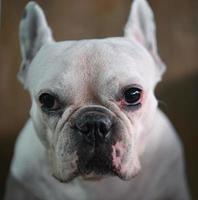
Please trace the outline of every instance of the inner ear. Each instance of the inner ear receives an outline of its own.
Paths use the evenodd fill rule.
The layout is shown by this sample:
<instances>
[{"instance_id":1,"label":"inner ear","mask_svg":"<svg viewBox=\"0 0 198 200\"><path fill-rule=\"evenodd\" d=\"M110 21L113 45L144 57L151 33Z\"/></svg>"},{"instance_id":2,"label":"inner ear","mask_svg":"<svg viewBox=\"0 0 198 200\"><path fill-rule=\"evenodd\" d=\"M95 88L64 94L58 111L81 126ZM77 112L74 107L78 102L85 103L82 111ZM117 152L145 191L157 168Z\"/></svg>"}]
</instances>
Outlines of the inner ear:
<instances>
[{"instance_id":1,"label":"inner ear","mask_svg":"<svg viewBox=\"0 0 198 200\"><path fill-rule=\"evenodd\" d=\"M129 17L125 27L124 34L125 37L134 39L135 40L147 49L151 56L152 56L157 68L157 72L160 80L161 76L165 70L165 66L160 57L158 53L157 43L156 36L156 28L154 16L153 12L151 8L146 0L134 0L133 4L132 5Z\"/></svg>"},{"instance_id":2,"label":"inner ear","mask_svg":"<svg viewBox=\"0 0 198 200\"><path fill-rule=\"evenodd\" d=\"M30 1L25 8L22 18L20 22L19 33L20 41L20 45L22 57L22 62L18 75L19 80L25 85L25 81L27 72L31 62L39 50L44 44L49 43L54 41L52 35L51 30L48 25L44 14L42 10L39 5L34 2Z\"/></svg>"}]
</instances>

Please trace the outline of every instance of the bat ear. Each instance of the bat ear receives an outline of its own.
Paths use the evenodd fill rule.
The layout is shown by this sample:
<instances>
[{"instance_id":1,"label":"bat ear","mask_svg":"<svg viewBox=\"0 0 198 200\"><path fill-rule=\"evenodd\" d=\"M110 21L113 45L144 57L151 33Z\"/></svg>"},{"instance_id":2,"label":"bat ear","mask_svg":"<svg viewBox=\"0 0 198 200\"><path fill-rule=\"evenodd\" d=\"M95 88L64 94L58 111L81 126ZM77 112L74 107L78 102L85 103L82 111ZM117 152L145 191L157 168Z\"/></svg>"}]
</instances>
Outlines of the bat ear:
<instances>
[{"instance_id":1,"label":"bat ear","mask_svg":"<svg viewBox=\"0 0 198 200\"><path fill-rule=\"evenodd\" d=\"M124 32L124 36L128 38L132 38L134 39L146 48L152 57L155 62L157 68L157 72L159 76L159 80L160 80L162 75L164 72L166 67L165 66L160 57L158 53L156 35L156 28L154 16L153 12L151 8L146 0L134 0L133 4L132 5L130 13Z\"/></svg>"},{"instance_id":2,"label":"bat ear","mask_svg":"<svg viewBox=\"0 0 198 200\"><path fill-rule=\"evenodd\" d=\"M25 83L26 75L30 64L36 54L43 45L54 41L52 35L51 30L48 25L44 14L43 11L39 5L32 1L27 4L25 8L24 13L20 22L19 31L20 45L22 57L22 61L20 69L18 74L18 78L24 85Z\"/></svg>"}]
</instances>

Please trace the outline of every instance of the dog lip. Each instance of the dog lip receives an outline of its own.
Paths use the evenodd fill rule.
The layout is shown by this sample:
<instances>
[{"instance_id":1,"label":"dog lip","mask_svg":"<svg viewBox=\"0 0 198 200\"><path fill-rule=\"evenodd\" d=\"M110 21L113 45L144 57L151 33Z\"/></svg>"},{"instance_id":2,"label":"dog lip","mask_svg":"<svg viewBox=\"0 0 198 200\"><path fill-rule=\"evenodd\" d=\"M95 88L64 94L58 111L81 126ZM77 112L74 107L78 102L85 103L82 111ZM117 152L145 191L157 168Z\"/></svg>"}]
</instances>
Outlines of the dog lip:
<instances>
[{"instance_id":1,"label":"dog lip","mask_svg":"<svg viewBox=\"0 0 198 200\"><path fill-rule=\"evenodd\" d=\"M82 177L83 180L90 181L96 181L101 180L105 178L112 177L117 177L121 179L122 180L129 180L133 177L126 175L128 174L125 174L121 173L120 169L117 169L113 168L107 173L108 172L104 173L97 173L99 174L95 173L97 172L91 171L86 174L87 173L83 173L79 172L78 176Z\"/></svg>"},{"instance_id":2,"label":"dog lip","mask_svg":"<svg viewBox=\"0 0 198 200\"><path fill-rule=\"evenodd\" d=\"M62 183L68 183L74 179L79 176L79 172L78 171L74 171L76 172L71 173L68 177L64 178L63 178L58 177L54 174L51 175L58 181Z\"/></svg>"},{"instance_id":3,"label":"dog lip","mask_svg":"<svg viewBox=\"0 0 198 200\"><path fill-rule=\"evenodd\" d=\"M89 175L84 175L80 176L84 179L82 180L89 181L99 181L103 179L105 177L102 175L88 174Z\"/></svg>"},{"instance_id":4,"label":"dog lip","mask_svg":"<svg viewBox=\"0 0 198 200\"><path fill-rule=\"evenodd\" d=\"M90 171L91 172L87 173L88 174L80 172L80 170L77 170L69 175L68 177L64 178L60 178L53 174L52 175L56 180L62 183L68 183L75 179L76 178L80 178L85 181L100 181L106 178L111 177L117 177L124 181L127 181L134 177L135 176L127 176L127 174L122 174L120 170L118 169L114 169L114 168L108 173L100 174L99 172L97 175L97 173Z\"/></svg>"}]
</instances>

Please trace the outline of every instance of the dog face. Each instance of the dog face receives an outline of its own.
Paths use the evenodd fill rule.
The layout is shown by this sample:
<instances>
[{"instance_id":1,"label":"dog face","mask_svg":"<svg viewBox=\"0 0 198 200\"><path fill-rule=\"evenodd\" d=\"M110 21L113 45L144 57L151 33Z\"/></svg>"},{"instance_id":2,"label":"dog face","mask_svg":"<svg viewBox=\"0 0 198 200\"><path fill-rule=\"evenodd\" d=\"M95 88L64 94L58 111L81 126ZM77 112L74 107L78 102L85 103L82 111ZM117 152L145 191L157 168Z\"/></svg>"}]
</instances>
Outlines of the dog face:
<instances>
[{"instance_id":1,"label":"dog face","mask_svg":"<svg viewBox=\"0 0 198 200\"><path fill-rule=\"evenodd\" d=\"M157 53L155 37L155 27L152 12L148 4L143 0L135 0L125 30L125 37L88 40L58 42L54 41L42 11L39 6L32 2L27 5L20 27L21 48L23 60L19 75L21 81L30 93L32 99L31 116L35 129L48 154L52 167L53 175L61 181L68 181L77 176L92 177L114 175L126 180L136 175L140 169L139 157L144 148L146 138L153 123L153 117L156 109L157 103L153 93L156 83L160 80L164 67Z\"/></svg>"}]
</instances>

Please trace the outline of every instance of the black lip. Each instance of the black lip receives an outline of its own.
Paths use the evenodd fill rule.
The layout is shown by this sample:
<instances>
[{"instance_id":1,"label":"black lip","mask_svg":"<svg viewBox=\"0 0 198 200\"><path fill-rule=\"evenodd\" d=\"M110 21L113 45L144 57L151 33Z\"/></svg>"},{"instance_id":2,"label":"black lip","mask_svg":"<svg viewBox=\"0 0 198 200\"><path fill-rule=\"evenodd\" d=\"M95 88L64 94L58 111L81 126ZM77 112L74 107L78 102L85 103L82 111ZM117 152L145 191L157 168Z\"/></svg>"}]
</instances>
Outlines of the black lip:
<instances>
[{"instance_id":1,"label":"black lip","mask_svg":"<svg viewBox=\"0 0 198 200\"><path fill-rule=\"evenodd\" d=\"M78 169L81 174L88 174L92 172L100 175L107 174L108 174L113 171L112 160L111 151L112 153L111 145L103 144L104 145L96 146L92 147L92 152L88 152L89 148L85 149L84 148L84 152L80 151L78 152L79 156L79 159L77 165L78 165Z\"/></svg>"},{"instance_id":2,"label":"black lip","mask_svg":"<svg viewBox=\"0 0 198 200\"><path fill-rule=\"evenodd\" d=\"M119 169L116 169L112 167L108 168L97 168L97 166L94 167L89 169L83 168L85 169L79 168L74 172L71 174L66 178L62 179L58 177L57 177L53 174L52 176L57 180L62 183L68 183L76 178L82 176L80 177L85 177L87 175L93 174L93 178L95 176L99 176L103 178L104 177L117 177L124 181L130 180L132 178L127 176L123 174L122 175ZM89 164L91 164L90 162Z\"/></svg>"}]
</instances>

